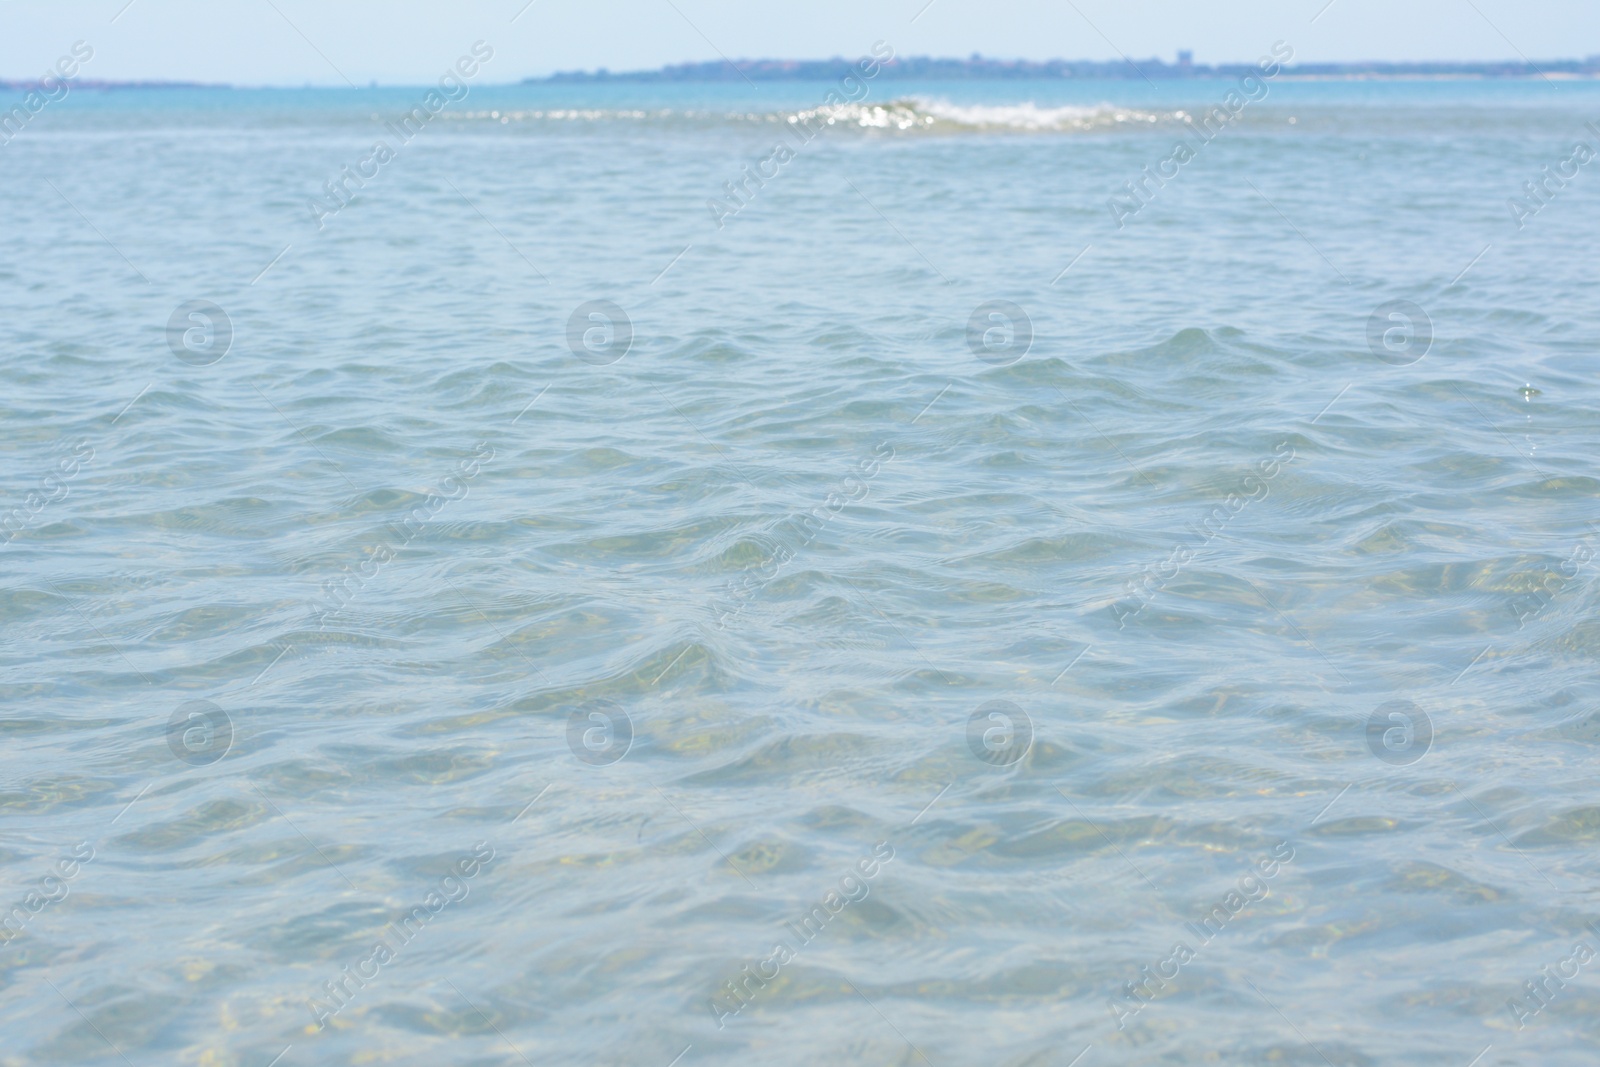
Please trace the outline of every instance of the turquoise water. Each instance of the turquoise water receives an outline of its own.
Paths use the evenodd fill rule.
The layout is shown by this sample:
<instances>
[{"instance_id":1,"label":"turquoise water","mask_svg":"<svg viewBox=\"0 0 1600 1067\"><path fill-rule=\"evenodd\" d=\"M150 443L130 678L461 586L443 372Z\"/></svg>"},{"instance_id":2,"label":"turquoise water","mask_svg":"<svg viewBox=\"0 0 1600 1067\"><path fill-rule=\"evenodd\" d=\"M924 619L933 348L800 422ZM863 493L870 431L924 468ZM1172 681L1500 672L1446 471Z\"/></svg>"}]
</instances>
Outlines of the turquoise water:
<instances>
[{"instance_id":1,"label":"turquoise water","mask_svg":"<svg viewBox=\"0 0 1600 1067\"><path fill-rule=\"evenodd\" d=\"M1506 201L1596 138L1600 88L1585 82L1278 83L1207 140L1189 132L1231 83L881 83L810 139L828 85L474 87L404 141L391 130L425 90L78 92L41 110L3 149L3 544L0 557L5 779L1 792L0 1064L818 1064L1589 1064L1599 1028L1590 955L1599 945L1595 599L1597 178L1588 164L1517 218ZM1125 187L1187 140L1192 158L1134 200ZM326 189L346 166L371 174L346 206ZM747 165L774 175L727 201Z\"/></svg>"}]
</instances>

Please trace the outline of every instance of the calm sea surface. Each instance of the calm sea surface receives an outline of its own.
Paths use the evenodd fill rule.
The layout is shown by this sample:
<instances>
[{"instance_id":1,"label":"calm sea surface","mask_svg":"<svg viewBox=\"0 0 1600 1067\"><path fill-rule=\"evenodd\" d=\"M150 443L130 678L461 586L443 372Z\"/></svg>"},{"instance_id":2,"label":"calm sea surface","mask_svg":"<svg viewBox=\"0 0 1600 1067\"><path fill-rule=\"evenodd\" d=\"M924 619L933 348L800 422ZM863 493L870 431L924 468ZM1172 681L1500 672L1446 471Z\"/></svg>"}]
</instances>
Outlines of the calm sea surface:
<instances>
[{"instance_id":1,"label":"calm sea surface","mask_svg":"<svg viewBox=\"0 0 1600 1067\"><path fill-rule=\"evenodd\" d=\"M1600 186L1598 86L1580 82L1275 82L1197 134L1234 82L867 82L865 102L822 116L829 83L491 87L492 66L430 118L425 89L75 92L42 108L1 150L0 718L0 1063L311 1067L320 1064L908 1065L1317 1064L1592 1064L1600 1026L1600 787L1597 783Z\"/></svg>"}]
</instances>

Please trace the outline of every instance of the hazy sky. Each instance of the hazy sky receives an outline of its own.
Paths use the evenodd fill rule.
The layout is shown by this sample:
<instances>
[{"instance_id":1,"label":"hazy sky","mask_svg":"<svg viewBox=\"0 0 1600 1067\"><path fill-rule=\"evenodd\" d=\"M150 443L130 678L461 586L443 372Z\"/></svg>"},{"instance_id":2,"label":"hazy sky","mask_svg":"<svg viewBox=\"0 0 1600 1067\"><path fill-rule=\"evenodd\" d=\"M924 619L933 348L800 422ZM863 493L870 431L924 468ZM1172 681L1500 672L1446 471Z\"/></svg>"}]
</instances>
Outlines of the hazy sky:
<instances>
[{"instance_id":1,"label":"hazy sky","mask_svg":"<svg viewBox=\"0 0 1600 1067\"><path fill-rule=\"evenodd\" d=\"M1193 48L1199 62L1252 60L1279 38L1291 42L1300 60L1555 58L1600 53L1600 4L1593 0L1311 0L931 0L678 0L532 0L461 0L132 0L50 0L0 0L0 78L36 77L81 38L96 50L82 76L103 79L166 79L259 84L419 83L432 80L475 40L486 39L497 52L484 80L511 81L560 69L633 69L716 58L857 56L883 38L901 55L1094 58L1171 56L1178 48Z\"/></svg>"}]
</instances>

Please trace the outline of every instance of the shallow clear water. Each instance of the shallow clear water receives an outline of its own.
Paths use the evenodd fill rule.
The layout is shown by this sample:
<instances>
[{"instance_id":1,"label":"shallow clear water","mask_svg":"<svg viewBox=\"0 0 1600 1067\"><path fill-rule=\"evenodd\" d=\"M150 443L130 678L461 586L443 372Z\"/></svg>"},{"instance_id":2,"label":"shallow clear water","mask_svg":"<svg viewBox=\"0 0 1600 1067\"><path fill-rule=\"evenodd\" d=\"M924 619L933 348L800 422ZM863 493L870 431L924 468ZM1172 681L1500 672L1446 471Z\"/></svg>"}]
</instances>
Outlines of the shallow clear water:
<instances>
[{"instance_id":1,"label":"shallow clear water","mask_svg":"<svg viewBox=\"0 0 1600 1067\"><path fill-rule=\"evenodd\" d=\"M0 949L0 1064L674 1063L1053 1064L1592 1063L1597 994L1574 945L1599 946L1595 586L1597 178L1588 165L1519 229L1506 200L1593 135L1600 93L1591 83L1276 83L1117 226L1107 200L1160 161L1230 84L871 84L868 101L801 146L789 119L821 105L828 85L477 87L404 145L387 130L424 90L74 93L2 147L3 479L0 870L12 932ZM795 154L734 213L706 206L786 137ZM324 186L383 137L396 155L337 213Z\"/></svg>"}]
</instances>

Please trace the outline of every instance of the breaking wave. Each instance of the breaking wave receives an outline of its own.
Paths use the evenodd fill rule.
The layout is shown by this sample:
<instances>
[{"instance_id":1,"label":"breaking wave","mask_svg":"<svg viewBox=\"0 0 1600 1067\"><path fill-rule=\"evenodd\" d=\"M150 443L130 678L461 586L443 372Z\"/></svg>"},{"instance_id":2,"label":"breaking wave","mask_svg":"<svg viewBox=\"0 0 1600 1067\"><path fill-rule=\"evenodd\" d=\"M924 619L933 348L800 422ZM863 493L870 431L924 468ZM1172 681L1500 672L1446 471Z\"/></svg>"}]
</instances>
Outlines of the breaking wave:
<instances>
[{"instance_id":1,"label":"breaking wave","mask_svg":"<svg viewBox=\"0 0 1600 1067\"><path fill-rule=\"evenodd\" d=\"M952 133L971 132L1078 133L1129 127L1147 127L1166 121L1182 120L1184 112L1158 112L1106 104L1043 107L1031 101L1005 104L963 105L923 97L908 97L881 103L862 102L806 109L766 112L720 112L705 110L643 109L601 109L591 108L482 110L446 113L442 116L456 121L505 125L527 123L584 122L588 123L633 122L646 124L733 125L760 123L837 127L879 131Z\"/></svg>"},{"instance_id":2,"label":"breaking wave","mask_svg":"<svg viewBox=\"0 0 1600 1067\"><path fill-rule=\"evenodd\" d=\"M1041 107L1032 102L991 105L961 105L923 98L902 98L883 104L862 103L803 111L789 117L788 122L825 122L877 129L959 131L964 130L1042 132L1080 132L1112 128L1126 124L1147 125L1157 123L1163 117L1158 113L1109 105Z\"/></svg>"}]
</instances>

